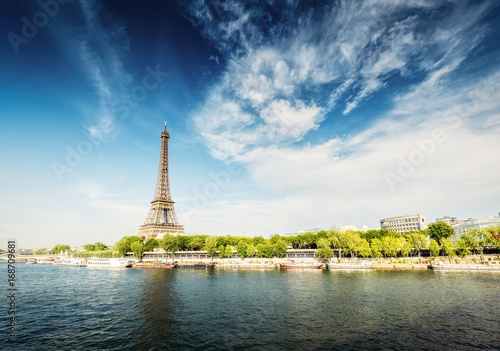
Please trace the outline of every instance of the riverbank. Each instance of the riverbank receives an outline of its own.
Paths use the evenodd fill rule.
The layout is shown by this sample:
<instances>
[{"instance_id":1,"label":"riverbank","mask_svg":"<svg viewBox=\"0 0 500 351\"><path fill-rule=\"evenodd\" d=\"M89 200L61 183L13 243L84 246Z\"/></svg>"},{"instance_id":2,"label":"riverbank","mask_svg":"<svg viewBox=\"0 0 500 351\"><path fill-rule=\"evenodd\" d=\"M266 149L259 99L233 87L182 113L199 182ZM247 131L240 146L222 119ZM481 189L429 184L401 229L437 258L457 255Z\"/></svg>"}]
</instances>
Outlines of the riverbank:
<instances>
[{"instance_id":1,"label":"riverbank","mask_svg":"<svg viewBox=\"0 0 500 351\"><path fill-rule=\"evenodd\" d=\"M417 264L401 263L373 263L373 269L378 270L424 270L428 269L428 264L416 263Z\"/></svg>"}]
</instances>

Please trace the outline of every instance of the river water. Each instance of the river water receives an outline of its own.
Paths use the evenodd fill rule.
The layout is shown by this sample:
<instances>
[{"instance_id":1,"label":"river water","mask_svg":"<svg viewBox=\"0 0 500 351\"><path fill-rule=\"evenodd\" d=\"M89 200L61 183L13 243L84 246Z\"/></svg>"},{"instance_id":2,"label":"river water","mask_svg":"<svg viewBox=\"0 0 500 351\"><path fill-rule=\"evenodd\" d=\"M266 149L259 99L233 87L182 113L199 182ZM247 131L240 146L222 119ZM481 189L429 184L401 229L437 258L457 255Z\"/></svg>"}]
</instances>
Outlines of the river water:
<instances>
[{"instance_id":1,"label":"river water","mask_svg":"<svg viewBox=\"0 0 500 351\"><path fill-rule=\"evenodd\" d=\"M500 350L500 273L482 272L384 271L339 271L317 270L304 271L256 270L214 270L178 269L169 270L119 269L114 270L18 264L16 280L16 342L8 343L8 298L0 298L0 321L4 327L0 340L0 349L29 350L311 350L467 350ZM6 265L1 265L5 283L3 296L7 295L7 278Z\"/></svg>"}]
</instances>

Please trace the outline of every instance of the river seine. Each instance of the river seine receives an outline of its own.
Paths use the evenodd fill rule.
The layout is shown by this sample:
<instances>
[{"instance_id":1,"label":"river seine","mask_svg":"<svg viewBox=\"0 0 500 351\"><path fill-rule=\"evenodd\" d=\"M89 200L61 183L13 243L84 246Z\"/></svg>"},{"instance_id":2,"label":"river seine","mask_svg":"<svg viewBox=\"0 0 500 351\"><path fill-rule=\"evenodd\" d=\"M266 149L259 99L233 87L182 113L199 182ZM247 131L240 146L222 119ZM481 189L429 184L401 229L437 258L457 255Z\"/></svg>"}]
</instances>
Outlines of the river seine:
<instances>
[{"instance_id":1,"label":"river seine","mask_svg":"<svg viewBox=\"0 0 500 351\"><path fill-rule=\"evenodd\" d=\"M317 270L304 271L256 270L218 270L176 269L170 270L120 269L114 270L18 264L16 268L16 343L8 343L8 323L7 272L6 265L1 265L4 278L4 297L0 298L2 331L0 349L31 350L324 350L500 350L500 274L483 272L385 271L339 271Z\"/></svg>"}]
</instances>

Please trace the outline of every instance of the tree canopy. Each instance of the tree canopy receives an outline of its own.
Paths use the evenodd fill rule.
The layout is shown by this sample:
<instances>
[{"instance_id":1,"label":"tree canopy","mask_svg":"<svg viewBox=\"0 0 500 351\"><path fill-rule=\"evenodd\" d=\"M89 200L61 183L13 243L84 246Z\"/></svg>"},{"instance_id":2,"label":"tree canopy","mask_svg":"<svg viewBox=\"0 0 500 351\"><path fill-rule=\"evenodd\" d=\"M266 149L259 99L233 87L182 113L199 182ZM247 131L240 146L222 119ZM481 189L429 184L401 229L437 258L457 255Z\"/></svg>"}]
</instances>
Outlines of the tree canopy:
<instances>
[{"instance_id":1,"label":"tree canopy","mask_svg":"<svg viewBox=\"0 0 500 351\"><path fill-rule=\"evenodd\" d=\"M115 244L114 249L120 257L131 251L138 257L144 252L151 251L158 247L162 247L166 252L173 253L180 251L207 251L207 255L212 258L217 254L221 257L231 257L235 253L241 258L258 256L266 258L279 257L284 257L289 247L296 249L309 249L316 250L317 255L321 257L333 257L334 253L338 252L340 256L345 255L377 258L386 257L408 256L412 250L417 250L420 257L421 250L429 248L431 256L435 257L442 253L452 257L454 254L467 255L471 252L482 252L484 247L500 247L500 226L481 229L471 229L461 237L457 245L453 246L450 237L454 232L450 226L442 222L430 224L428 230L413 231L401 234L384 229L376 230L369 230L365 232L350 230L345 231L331 230L322 230L316 233L311 232L295 235L282 236L274 233L268 240L261 236L251 237L235 236L181 235L165 234L161 240L149 239L143 244L141 239L137 236L125 236ZM64 252L70 249L68 245L57 245L51 252ZM90 244L93 248L105 246L101 243ZM433 236L430 241L428 234Z\"/></svg>"},{"instance_id":2,"label":"tree canopy","mask_svg":"<svg viewBox=\"0 0 500 351\"><path fill-rule=\"evenodd\" d=\"M66 251L70 251L70 249L71 249L69 245L62 244L58 244L49 252L52 254L56 254L65 253Z\"/></svg>"},{"instance_id":3,"label":"tree canopy","mask_svg":"<svg viewBox=\"0 0 500 351\"><path fill-rule=\"evenodd\" d=\"M176 253L179 249L179 237L168 233L163 235L163 236L160 240L160 247L164 249L166 252L170 252L172 257L172 261L174 259L175 251Z\"/></svg>"},{"instance_id":4,"label":"tree canopy","mask_svg":"<svg viewBox=\"0 0 500 351\"><path fill-rule=\"evenodd\" d=\"M429 235L430 238L435 240L436 241L441 244L442 243L442 239L451 237L451 236L455 234L455 230L448 224L444 222L435 222L437 223L433 223L429 224L428 228L427 228Z\"/></svg>"},{"instance_id":5,"label":"tree canopy","mask_svg":"<svg viewBox=\"0 0 500 351\"><path fill-rule=\"evenodd\" d=\"M217 239L218 238L211 236L213 237L208 237L205 239L205 243L204 250L207 251L207 254L212 260L215 255L217 251L217 245L216 247Z\"/></svg>"},{"instance_id":6,"label":"tree canopy","mask_svg":"<svg viewBox=\"0 0 500 351\"><path fill-rule=\"evenodd\" d=\"M100 242L97 242L93 244L88 244L84 245L84 249L87 251L104 251L108 249L108 248L104 243Z\"/></svg>"},{"instance_id":7,"label":"tree canopy","mask_svg":"<svg viewBox=\"0 0 500 351\"><path fill-rule=\"evenodd\" d=\"M321 258L328 259L333 257L333 250L331 247L331 243L328 239L324 238L321 238L317 243L318 250L316 252L317 256Z\"/></svg>"},{"instance_id":8,"label":"tree canopy","mask_svg":"<svg viewBox=\"0 0 500 351\"><path fill-rule=\"evenodd\" d=\"M123 238L118 241L115 245L114 249L118 252L120 256L125 256L127 252L132 251L132 247L131 246L133 242L141 242L142 244L142 239L137 236L124 236Z\"/></svg>"}]
</instances>

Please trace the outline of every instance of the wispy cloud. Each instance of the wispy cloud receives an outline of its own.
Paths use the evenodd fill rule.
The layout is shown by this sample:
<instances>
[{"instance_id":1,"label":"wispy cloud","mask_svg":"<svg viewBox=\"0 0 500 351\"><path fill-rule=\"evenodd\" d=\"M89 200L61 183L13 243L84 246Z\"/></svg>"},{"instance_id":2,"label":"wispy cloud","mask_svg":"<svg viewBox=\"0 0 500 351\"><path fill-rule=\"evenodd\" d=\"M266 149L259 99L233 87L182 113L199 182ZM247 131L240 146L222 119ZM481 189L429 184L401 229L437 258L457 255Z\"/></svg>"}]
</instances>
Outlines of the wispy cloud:
<instances>
[{"instance_id":1,"label":"wispy cloud","mask_svg":"<svg viewBox=\"0 0 500 351\"><path fill-rule=\"evenodd\" d=\"M55 32L62 45L75 64L79 66L94 89L96 101L84 106L88 121L87 129L94 138L101 139L108 137L114 133L116 116L115 106L125 94L129 93L133 82L133 76L127 71L125 62L130 48L126 27L119 21L106 11L98 1L92 0L80 0L72 5L77 8Z\"/></svg>"},{"instance_id":2,"label":"wispy cloud","mask_svg":"<svg viewBox=\"0 0 500 351\"><path fill-rule=\"evenodd\" d=\"M214 156L221 159L246 159L245 154L256 148L279 143L286 145L302 140L309 132L316 129L325 118L344 118L378 91L391 87L388 83L391 77L397 76L414 81L426 76L429 83L456 69L481 40L484 30L477 24L489 10L488 5L450 4L438 1L398 2L375 1L335 3L304 11L299 3L292 2L277 12L270 3L258 7L248 7L239 2L225 2L220 4L224 16L199 0L190 4L192 20L226 57L227 63L225 72L207 95L205 104L194 116L195 125L205 138ZM301 114L302 123L283 123L270 117L269 111L279 112L280 119L290 121Z\"/></svg>"}]
</instances>

